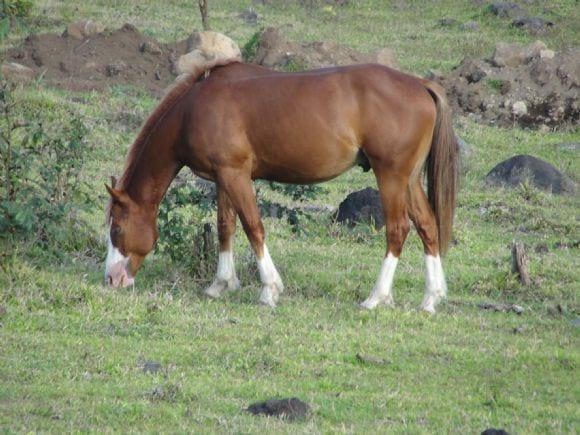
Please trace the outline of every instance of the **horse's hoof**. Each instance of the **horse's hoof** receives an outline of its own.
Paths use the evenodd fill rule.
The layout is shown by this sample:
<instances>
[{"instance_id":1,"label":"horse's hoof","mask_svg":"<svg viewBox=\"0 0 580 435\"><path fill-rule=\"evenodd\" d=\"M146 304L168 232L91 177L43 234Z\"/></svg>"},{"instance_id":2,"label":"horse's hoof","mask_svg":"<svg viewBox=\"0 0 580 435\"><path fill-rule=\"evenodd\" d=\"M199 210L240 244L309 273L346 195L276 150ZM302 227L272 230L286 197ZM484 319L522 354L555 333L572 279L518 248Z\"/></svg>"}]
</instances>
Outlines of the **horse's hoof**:
<instances>
[{"instance_id":1,"label":"horse's hoof","mask_svg":"<svg viewBox=\"0 0 580 435\"><path fill-rule=\"evenodd\" d=\"M279 297L279 290L277 284L272 284L268 285L263 285L259 300L260 304L268 307L275 308Z\"/></svg>"},{"instance_id":2,"label":"horse's hoof","mask_svg":"<svg viewBox=\"0 0 580 435\"><path fill-rule=\"evenodd\" d=\"M359 308L365 310L372 310L376 308L376 307L380 305L389 307L393 307L394 305L394 301L392 298L388 298L384 300L377 299L375 298L370 297L367 299L359 304Z\"/></svg>"},{"instance_id":3,"label":"horse's hoof","mask_svg":"<svg viewBox=\"0 0 580 435\"><path fill-rule=\"evenodd\" d=\"M227 285L225 282L221 282L215 281L211 286L204 290L204 294L214 299L221 298L226 291L227 289Z\"/></svg>"}]
</instances>

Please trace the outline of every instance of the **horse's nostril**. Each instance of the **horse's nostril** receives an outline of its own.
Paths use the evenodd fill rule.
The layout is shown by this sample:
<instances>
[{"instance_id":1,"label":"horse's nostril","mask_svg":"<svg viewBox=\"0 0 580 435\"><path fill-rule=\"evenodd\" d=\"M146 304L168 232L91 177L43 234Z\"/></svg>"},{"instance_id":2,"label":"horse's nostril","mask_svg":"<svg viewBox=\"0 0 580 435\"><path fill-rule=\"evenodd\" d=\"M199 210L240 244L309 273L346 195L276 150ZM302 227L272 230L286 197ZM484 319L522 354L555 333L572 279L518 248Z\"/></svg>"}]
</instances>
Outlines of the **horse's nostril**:
<instances>
[{"instance_id":1,"label":"horse's nostril","mask_svg":"<svg viewBox=\"0 0 580 435\"><path fill-rule=\"evenodd\" d=\"M112 276L109 275L107 278L107 281L108 285L112 286L113 284L113 280Z\"/></svg>"}]
</instances>

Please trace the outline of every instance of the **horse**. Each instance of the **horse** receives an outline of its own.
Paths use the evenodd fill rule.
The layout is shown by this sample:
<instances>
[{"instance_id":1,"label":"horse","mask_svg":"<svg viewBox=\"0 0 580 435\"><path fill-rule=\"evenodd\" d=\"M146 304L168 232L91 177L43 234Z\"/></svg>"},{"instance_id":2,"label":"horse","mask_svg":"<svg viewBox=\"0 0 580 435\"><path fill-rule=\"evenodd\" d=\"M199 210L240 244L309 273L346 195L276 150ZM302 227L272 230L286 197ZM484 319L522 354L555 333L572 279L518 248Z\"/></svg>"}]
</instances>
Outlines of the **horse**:
<instances>
[{"instance_id":1,"label":"horse","mask_svg":"<svg viewBox=\"0 0 580 435\"><path fill-rule=\"evenodd\" d=\"M260 179L285 183L307 184L328 181L357 165L373 171L379 190L386 226L386 250L377 280L369 296L360 306L371 310L380 305L393 305L392 286L395 270L412 221L423 243L426 269L426 286L421 308L431 314L447 291L441 260L451 240L457 185L458 152L445 92L438 84L375 63L313 70L296 73L277 72L234 59L217 61L202 67L195 67L178 79L146 121L129 151L122 177L105 186L111 198L107 207L108 247L105 269L105 281L116 288L132 285L144 258L153 249L158 236L156 222L160 202L173 179L183 166L187 166L198 176L215 182L217 190L217 221L219 252L216 277L204 293L216 299L239 287L233 256L233 239L238 215L255 255L261 280L260 303L274 308L284 287L265 243L265 234L253 187L253 180ZM423 186L423 171L426 179L427 194Z\"/></svg>"}]
</instances>

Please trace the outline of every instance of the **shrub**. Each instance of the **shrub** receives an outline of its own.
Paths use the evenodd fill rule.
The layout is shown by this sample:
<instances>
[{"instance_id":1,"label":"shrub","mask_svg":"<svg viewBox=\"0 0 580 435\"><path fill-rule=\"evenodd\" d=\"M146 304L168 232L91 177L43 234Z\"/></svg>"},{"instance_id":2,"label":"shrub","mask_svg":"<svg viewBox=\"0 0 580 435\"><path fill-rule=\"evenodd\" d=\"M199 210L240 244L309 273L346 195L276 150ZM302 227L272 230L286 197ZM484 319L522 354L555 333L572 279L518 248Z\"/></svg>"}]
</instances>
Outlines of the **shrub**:
<instances>
[{"instance_id":1,"label":"shrub","mask_svg":"<svg viewBox=\"0 0 580 435\"><path fill-rule=\"evenodd\" d=\"M0 88L0 236L14 234L41 241L45 241L49 232L70 222L72 216L78 216L77 212L93 202L89 195L90 189L82 177L82 167L88 156L86 138L87 128L72 112L65 117L66 121L46 126L40 121L31 121L26 118L42 119L42 116L34 116L24 113L22 119L16 109L18 104L14 97L14 85L2 81Z\"/></svg>"}]
</instances>

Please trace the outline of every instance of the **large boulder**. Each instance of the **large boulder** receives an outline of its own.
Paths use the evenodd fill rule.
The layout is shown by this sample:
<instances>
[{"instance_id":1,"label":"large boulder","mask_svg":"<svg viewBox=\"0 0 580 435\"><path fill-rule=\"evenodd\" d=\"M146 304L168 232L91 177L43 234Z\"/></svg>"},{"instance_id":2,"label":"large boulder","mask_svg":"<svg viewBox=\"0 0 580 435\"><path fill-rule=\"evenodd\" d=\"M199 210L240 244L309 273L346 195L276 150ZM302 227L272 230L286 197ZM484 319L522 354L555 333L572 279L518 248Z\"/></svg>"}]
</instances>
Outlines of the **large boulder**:
<instances>
[{"instance_id":1,"label":"large boulder","mask_svg":"<svg viewBox=\"0 0 580 435\"><path fill-rule=\"evenodd\" d=\"M575 188L574 182L549 163L529 155L517 155L498 164L486 175L486 182L490 185L516 187L525 182L528 181L538 188L557 194L574 192Z\"/></svg>"},{"instance_id":2,"label":"large boulder","mask_svg":"<svg viewBox=\"0 0 580 435\"><path fill-rule=\"evenodd\" d=\"M187 41L187 53L181 56L177 61L176 68L178 74L182 74L190 72L205 65L211 65L216 63L216 61L228 59L234 59L241 60L241 52L238 45L230 38L220 33L212 31L205 31L203 32L196 32L189 37Z\"/></svg>"},{"instance_id":3,"label":"large boulder","mask_svg":"<svg viewBox=\"0 0 580 435\"><path fill-rule=\"evenodd\" d=\"M187 40L187 51L189 52L197 49L206 52L213 52L222 54L225 57L234 58L241 57L241 52L237 43L227 36L218 32L210 31L204 31L202 32L194 32Z\"/></svg>"},{"instance_id":4,"label":"large boulder","mask_svg":"<svg viewBox=\"0 0 580 435\"><path fill-rule=\"evenodd\" d=\"M354 226L359 223L373 224L377 230L384 226L384 220L379 191L373 188L367 187L365 189L351 193L340 203L336 218L338 222L352 226Z\"/></svg>"}]
</instances>

